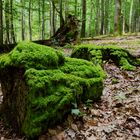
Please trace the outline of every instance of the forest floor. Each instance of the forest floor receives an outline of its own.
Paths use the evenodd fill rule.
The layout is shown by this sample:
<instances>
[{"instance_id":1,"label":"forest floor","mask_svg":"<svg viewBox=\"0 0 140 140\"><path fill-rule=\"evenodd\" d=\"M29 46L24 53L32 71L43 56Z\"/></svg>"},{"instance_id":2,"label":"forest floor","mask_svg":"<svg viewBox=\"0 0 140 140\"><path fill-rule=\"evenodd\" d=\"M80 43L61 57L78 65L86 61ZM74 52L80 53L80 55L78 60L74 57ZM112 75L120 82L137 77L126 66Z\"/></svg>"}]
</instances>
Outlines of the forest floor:
<instances>
[{"instance_id":1,"label":"forest floor","mask_svg":"<svg viewBox=\"0 0 140 140\"><path fill-rule=\"evenodd\" d=\"M134 71L126 71L122 70L116 66L112 63L104 63L104 69L107 73L107 77L104 82L104 87L103 94L100 100L96 102L92 103L90 101L80 105L79 110L83 115L69 115L67 119L61 124L57 125L53 128L48 129L47 133L39 137L39 140L127 140L140 140L140 66ZM134 55L140 56L140 36L128 36L124 37L115 37L97 38L93 40L87 39L82 42L84 43L90 43L100 45L118 45L127 49ZM14 133L12 129L8 129L1 119L0 124L0 136L1 140L26 140L26 138L22 138L18 137L16 133ZM71 53L71 49L64 49L67 56ZM2 100L2 94L0 91L0 103Z\"/></svg>"}]
</instances>

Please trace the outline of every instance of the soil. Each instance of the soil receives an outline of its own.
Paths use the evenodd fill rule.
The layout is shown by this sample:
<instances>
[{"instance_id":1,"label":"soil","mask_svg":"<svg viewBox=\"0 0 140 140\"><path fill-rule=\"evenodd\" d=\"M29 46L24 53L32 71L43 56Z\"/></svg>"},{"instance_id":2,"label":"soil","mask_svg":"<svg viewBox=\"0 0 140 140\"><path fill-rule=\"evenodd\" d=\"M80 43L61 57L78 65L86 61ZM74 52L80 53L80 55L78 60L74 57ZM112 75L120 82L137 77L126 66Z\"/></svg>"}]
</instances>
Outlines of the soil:
<instances>
[{"instance_id":1,"label":"soil","mask_svg":"<svg viewBox=\"0 0 140 140\"><path fill-rule=\"evenodd\" d=\"M40 136L37 140L127 140L140 140L140 66L134 71L126 71L122 70L114 65L114 64L110 62L108 63L104 63L104 69L107 73L107 77L104 82L104 89L103 94L100 100L95 102L87 101L78 108L75 113L71 114L66 118L64 118L64 122L54 127L49 129L45 134ZM84 43L92 43L100 45L119 45L127 49L136 56L140 56L140 36L128 36L130 37L107 38L95 40L85 40ZM15 132L5 124L1 118L0 123L0 136L1 140L26 140L26 138L18 136ZM71 49L65 49L64 51L68 56L70 52L71 54ZM2 94L0 91L0 103L2 103Z\"/></svg>"}]
</instances>

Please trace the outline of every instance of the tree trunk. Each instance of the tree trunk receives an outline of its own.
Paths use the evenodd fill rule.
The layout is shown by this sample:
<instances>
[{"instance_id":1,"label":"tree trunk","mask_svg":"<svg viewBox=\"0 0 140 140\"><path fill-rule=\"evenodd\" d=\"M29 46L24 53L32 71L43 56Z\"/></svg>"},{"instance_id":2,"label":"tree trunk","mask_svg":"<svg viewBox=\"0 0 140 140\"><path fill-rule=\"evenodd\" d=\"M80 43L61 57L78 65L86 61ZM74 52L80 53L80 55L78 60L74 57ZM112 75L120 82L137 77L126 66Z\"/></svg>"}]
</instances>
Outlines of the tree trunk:
<instances>
[{"instance_id":1,"label":"tree trunk","mask_svg":"<svg viewBox=\"0 0 140 140\"><path fill-rule=\"evenodd\" d=\"M25 25L24 12L24 0L20 0L22 6L21 13L21 34L22 40L25 40Z\"/></svg>"},{"instance_id":2,"label":"tree trunk","mask_svg":"<svg viewBox=\"0 0 140 140\"><path fill-rule=\"evenodd\" d=\"M67 19L69 11L69 1L67 1L69 0L65 1L64 5L65 3L65 9L64 7L65 11L64 9L65 13L65 21Z\"/></svg>"},{"instance_id":3,"label":"tree trunk","mask_svg":"<svg viewBox=\"0 0 140 140\"><path fill-rule=\"evenodd\" d=\"M6 33L6 44L10 44L11 43L10 38L10 9L9 4L10 6L9 0L6 0L5 3L5 19Z\"/></svg>"},{"instance_id":4,"label":"tree trunk","mask_svg":"<svg viewBox=\"0 0 140 140\"><path fill-rule=\"evenodd\" d=\"M44 41L45 37L45 0L43 0L42 7L42 38Z\"/></svg>"},{"instance_id":5,"label":"tree trunk","mask_svg":"<svg viewBox=\"0 0 140 140\"><path fill-rule=\"evenodd\" d=\"M105 5L104 0L101 0L101 25L100 34L103 35L104 33L104 17L105 19L104 14L104 5L105 7L104 3Z\"/></svg>"},{"instance_id":6,"label":"tree trunk","mask_svg":"<svg viewBox=\"0 0 140 140\"><path fill-rule=\"evenodd\" d=\"M109 8L110 3L109 0L106 0L105 3L105 12L104 25L104 34L108 34L109 32L108 26L109 24L108 25L109 21L109 10L110 6Z\"/></svg>"},{"instance_id":7,"label":"tree trunk","mask_svg":"<svg viewBox=\"0 0 140 140\"><path fill-rule=\"evenodd\" d=\"M62 0L60 0L60 26L62 26L64 24L63 13L62 14L63 8L63 4Z\"/></svg>"},{"instance_id":8,"label":"tree trunk","mask_svg":"<svg viewBox=\"0 0 140 140\"><path fill-rule=\"evenodd\" d=\"M75 16L77 16L77 6L78 2L79 1L75 0L75 6L74 4L75 9L74 14L75 12Z\"/></svg>"},{"instance_id":9,"label":"tree trunk","mask_svg":"<svg viewBox=\"0 0 140 140\"><path fill-rule=\"evenodd\" d=\"M31 19L31 10L32 0L30 0L29 3L29 20L28 18L29 22L29 35L31 41L32 39L32 32Z\"/></svg>"},{"instance_id":10,"label":"tree trunk","mask_svg":"<svg viewBox=\"0 0 140 140\"><path fill-rule=\"evenodd\" d=\"M49 12L50 16L49 14L50 18L50 21L49 19L50 22L49 21L50 24L50 37L51 37L53 33L51 32L53 32L52 29L53 31L52 27L53 29L52 24L52 4L50 0L49 0L50 10L49 8Z\"/></svg>"},{"instance_id":11,"label":"tree trunk","mask_svg":"<svg viewBox=\"0 0 140 140\"><path fill-rule=\"evenodd\" d=\"M43 40L33 41L39 44L48 45L50 46L51 45L63 46L67 44L68 43L76 43L76 42L78 38L79 30L78 28L79 24L79 20L78 20L74 17L75 16L69 15L67 19L64 23L56 32L49 40Z\"/></svg>"},{"instance_id":12,"label":"tree trunk","mask_svg":"<svg viewBox=\"0 0 140 140\"><path fill-rule=\"evenodd\" d=\"M56 31L56 27L55 16L56 18L55 13L55 8L53 4L52 5L52 29L53 35L54 35Z\"/></svg>"},{"instance_id":13,"label":"tree trunk","mask_svg":"<svg viewBox=\"0 0 140 140\"><path fill-rule=\"evenodd\" d=\"M41 0L38 0L38 29L39 39L41 39Z\"/></svg>"},{"instance_id":14,"label":"tree trunk","mask_svg":"<svg viewBox=\"0 0 140 140\"><path fill-rule=\"evenodd\" d=\"M115 0L115 11L114 24L114 31L116 35L121 35L122 33L122 20L121 7L121 0Z\"/></svg>"},{"instance_id":15,"label":"tree trunk","mask_svg":"<svg viewBox=\"0 0 140 140\"><path fill-rule=\"evenodd\" d=\"M13 0L10 0L10 20L11 24L10 22L11 26L11 31L10 29L11 33L11 37L12 43L14 43L15 45L16 42L14 29L13 16Z\"/></svg>"},{"instance_id":16,"label":"tree trunk","mask_svg":"<svg viewBox=\"0 0 140 140\"><path fill-rule=\"evenodd\" d=\"M96 0L96 12L95 25L95 35L99 35L99 24L100 10L100 1L98 0Z\"/></svg>"},{"instance_id":17,"label":"tree trunk","mask_svg":"<svg viewBox=\"0 0 140 140\"><path fill-rule=\"evenodd\" d=\"M90 7L91 5L90 9L90 13L89 26L89 37L90 37L94 36L92 34L93 31L92 30L93 23L92 25L93 17L93 4L92 0L90 2Z\"/></svg>"},{"instance_id":18,"label":"tree trunk","mask_svg":"<svg viewBox=\"0 0 140 140\"><path fill-rule=\"evenodd\" d=\"M3 5L2 0L0 0L0 45L4 44L3 43Z\"/></svg>"},{"instance_id":19,"label":"tree trunk","mask_svg":"<svg viewBox=\"0 0 140 140\"><path fill-rule=\"evenodd\" d=\"M86 0L82 0L82 21L81 32L81 36L82 38L85 37L86 29Z\"/></svg>"},{"instance_id":20,"label":"tree trunk","mask_svg":"<svg viewBox=\"0 0 140 140\"><path fill-rule=\"evenodd\" d=\"M129 17L129 32L132 32L132 21L133 9L133 2L134 4L133 0L131 0L130 10Z\"/></svg>"}]
</instances>

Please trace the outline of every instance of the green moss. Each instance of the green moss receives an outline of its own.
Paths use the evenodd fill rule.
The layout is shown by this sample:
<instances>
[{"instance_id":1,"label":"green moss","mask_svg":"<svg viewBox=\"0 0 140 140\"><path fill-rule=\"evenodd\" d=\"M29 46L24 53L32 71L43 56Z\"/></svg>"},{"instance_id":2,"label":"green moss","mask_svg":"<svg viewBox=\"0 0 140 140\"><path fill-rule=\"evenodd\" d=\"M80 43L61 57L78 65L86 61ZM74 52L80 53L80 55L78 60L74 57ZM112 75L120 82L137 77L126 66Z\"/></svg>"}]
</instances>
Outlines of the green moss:
<instances>
[{"instance_id":1,"label":"green moss","mask_svg":"<svg viewBox=\"0 0 140 140\"><path fill-rule=\"evenodd\" d=\"M103 86L103 81L105 74L100 65L97 64L96 67L93 63L86 60L64 57L62 53L51 48L44 46L28 42L22 42L15 47L9 54L4 55L0 57L0 66L1 72L6 70L8 66L8 68L23 68L24 72L24 78L23 78L28 90L28 94L23 98L26 98L25 106L26 106L25 118L20 125L22 133L23 133L28 137L34 138L34 137L39 135L43 132L48 128L53 125L58 121L63 120L64 115L70 112L73 103L79 104L80 102L84 102L89 99L91 100L95 100L99 99L102 94ZM96 51L100 54L100 51ZM19 94L16 95L19 96Z\"/></svg>"},{"instance_id":2,"label":"green moss","mask_svg":"<svg viewBox=\"0 0 140 140\"><path fill-rule=\"evenodd\" d=\"M100 67L95 67L92 63L85 60L81 60L72 58L66 58L64 65L60 66L58 70L40 70L30 69L26 71L25 75L27 84L28 84L29 90L29 98L28 96L30 107L28 108L28 112L22 129L27 134L25 135L33 136L37 135L41 132L46 129L57 121L64 119L62 118L66 112L70 112L70 109L72 105L76 100L78 102L77 103L81 101L87 101L85 100L90 99L94 100L99 98L102 94L103 84L103 80L104 72L100 70ZM45 122L46 125L41 125ZM32 128L37 128L36 131ZM29 135L29 131L30 129L30 133Z\"/></svg>"},{"instance_id":3,"label":"green moss","mask_svg":"<svg viewBox=\"0 0 140 140\"><path fill-rule=\"evenodd\" d=\"M0 67L9 66L9 59L12 66L22 66L27 69L32 67L37 69L56 68L60 65L64 63L64 55L59 51L53 49L49 47L46 47L42 45L36 45L35 43L29 42L21 42L23 43L19 43L10 53L5 55L1 57ZM4 59L4 63L2 62Z\"/></svg>"},{"instance_id":4,"label":"green moss","mask_svg":"<svg viewBox=\"0 0 140 140\"><path fill-rule=\"evenodd\" d=\"M130 54L128 51L117 46L98 46L90 44L81 44L83 45L76 46L72 53L72 57L85 59L91 61L93 64L98 65L102 65L103 60L109 60L109 59L113 60L114 63L122 68L122 69L127 70L135 70L135 66L139 66L140 64L140 60Z\"/></svg>"},{"instance_id":5,"label":"green moss","mask_svg":"<svg viewBox=\"0 0 140 140\"><path fill-rule=\"evenodd\" d=\"M4 54L0 56L0 67L1 69L6 67L7 66L11 65L11 60L8 54Z\"/></svg>"}]
</instances>

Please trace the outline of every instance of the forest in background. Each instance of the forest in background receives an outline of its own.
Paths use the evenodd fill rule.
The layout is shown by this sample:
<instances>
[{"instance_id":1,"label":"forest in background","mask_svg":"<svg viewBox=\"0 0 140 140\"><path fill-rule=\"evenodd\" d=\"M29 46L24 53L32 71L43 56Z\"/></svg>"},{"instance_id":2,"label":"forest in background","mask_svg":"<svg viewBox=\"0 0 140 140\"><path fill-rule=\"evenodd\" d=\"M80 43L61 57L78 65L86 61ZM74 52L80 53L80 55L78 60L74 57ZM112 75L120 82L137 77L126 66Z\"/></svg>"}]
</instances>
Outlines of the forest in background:
<instances>
[{"instance_id":1,"label":"forest in background","mask_svg":"<svg viewBox=\"0 0 140 140\"><path fill-rule=\"evenodd\" d=\"M80 37L84 38L85 37L92 37L100 35L112 34L119 35L126 33L140 32L140 0L0 0L0 44L9 44L17 42L24 40L43 40L51 37L56 31L64 22L69 14L74 15L80 22L79 27Z\"/></svg>"}]
</instances>

